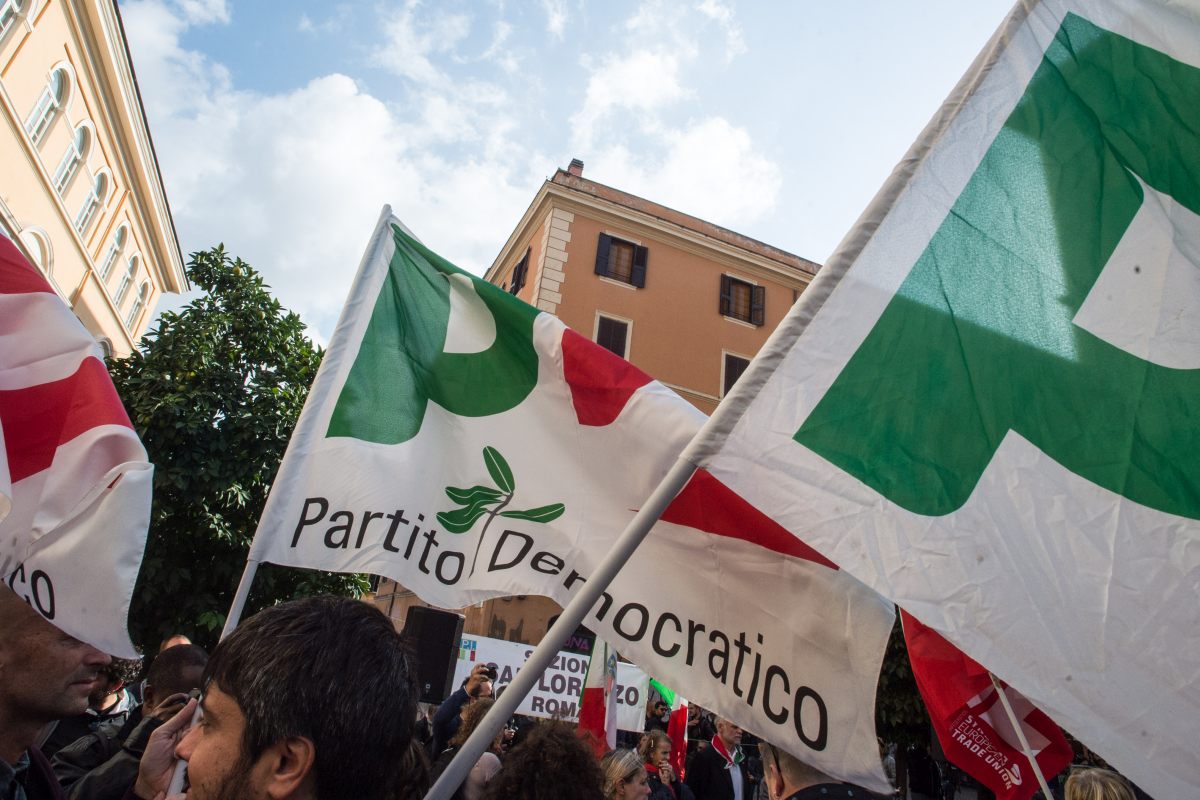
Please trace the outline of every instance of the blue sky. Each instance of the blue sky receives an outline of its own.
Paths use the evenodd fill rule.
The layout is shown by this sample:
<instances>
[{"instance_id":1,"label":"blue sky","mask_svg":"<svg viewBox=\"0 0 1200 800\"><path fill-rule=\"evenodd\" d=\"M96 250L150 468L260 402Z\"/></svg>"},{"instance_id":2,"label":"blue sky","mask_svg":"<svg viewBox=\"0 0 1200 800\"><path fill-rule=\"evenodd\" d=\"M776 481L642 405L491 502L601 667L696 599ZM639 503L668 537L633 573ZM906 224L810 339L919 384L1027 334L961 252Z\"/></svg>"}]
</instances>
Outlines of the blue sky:
<instances>
[{"instance_id":1,"label":"blue sky","mask_svg":"<svg viewBox=\"0 0 1200 800\"><path fill-rule=\"evenodd\" d=\"M479 274L490 264L544 179L576 156L585 162L585 176L686 211L816 261L824 262L1011 7L1009 0L727 2L723 0L464 2L238 2L234 0L131 0L120 5L184 255L220 242L262 271L284 304L300 312L319 341L330 334L379 208L386 202L427 244L464 268Z\"/></svg>"}]
</instances>

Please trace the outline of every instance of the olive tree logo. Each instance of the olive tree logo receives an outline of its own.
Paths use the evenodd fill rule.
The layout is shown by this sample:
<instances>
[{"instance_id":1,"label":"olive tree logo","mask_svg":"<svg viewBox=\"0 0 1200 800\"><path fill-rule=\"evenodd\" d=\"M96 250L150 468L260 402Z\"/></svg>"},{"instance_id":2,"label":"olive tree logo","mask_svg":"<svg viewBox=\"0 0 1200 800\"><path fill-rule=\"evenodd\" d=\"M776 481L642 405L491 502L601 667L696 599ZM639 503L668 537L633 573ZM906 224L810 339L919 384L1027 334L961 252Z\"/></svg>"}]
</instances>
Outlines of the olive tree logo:
<instances>
[{"instance_id":1,"label":"olive tree logo","mask_svg":"<svg viewBox=\"0 0 1200 800\"><path fill-rule=\"evenodd\" d=\"M515 493L515 481L511 468L499 451L487 445L482 451L486 467L496 487L477 485L468 489L449 487L445 489L447 496L460 507L447 511L437 513L436 517L445 530L457 534L467 533L482 516L487 515L473 558L469 575L473 575L478 557L489 526L497 516L547 524L559 517L565 512L565 504L556 503L525 510L504 510L511 502Z\"/></svg>"}]
</instances>

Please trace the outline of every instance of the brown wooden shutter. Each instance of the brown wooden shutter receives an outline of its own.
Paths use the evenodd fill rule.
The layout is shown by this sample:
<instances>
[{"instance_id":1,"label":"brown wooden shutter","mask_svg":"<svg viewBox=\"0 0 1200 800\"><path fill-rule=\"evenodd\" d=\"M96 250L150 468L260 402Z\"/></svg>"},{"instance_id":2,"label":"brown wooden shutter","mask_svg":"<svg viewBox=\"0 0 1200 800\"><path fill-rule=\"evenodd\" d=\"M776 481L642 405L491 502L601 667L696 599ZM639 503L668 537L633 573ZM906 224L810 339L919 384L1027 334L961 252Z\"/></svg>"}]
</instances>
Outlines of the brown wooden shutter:
<instances>
[{"instance_id":1,"label":"brown wooden shutter","mask_svg":"<svg viewBox=\"0 0 1200 800\"><path fill-rule=\"evenodd\" d=\"M641 246L635 246L634 251L634 260L632 270L631 281L632 285L638 288L645 288L648 252L648 248Z\"/></svg>"},{"instance_id":2,"label":"brown wooden shutter","mask_svg":"<svg viewBox=\"0 0 1200 800\"><path fill-rule=\"evenodd\" d=\"M763 326L765 319L765 286L759 285L753 287L752 295L751 316L750 320L754 325Z\"/></svg>"},{"instance_id":3,"label":"brown wooden shutter","mask_svg":"<svg viewBox=\"0 0 1200 800\"><path fill-rule=\"evenodd\" d=\"M611 237L605 234L600 234L599 237L595 267L595 274L603 276L608 275L608 266Z\"/></svg>"},{"instance_id":4,"label":"brown wooden shutter","mask_svg":"<svg viewBox=\"0 0 1200 800\"><path fill-rule=\"evenodd\" d=\"M722 274L721 278L719 300L719 313L724 316L729 316L731 312L732 298L732 279L727 275Z\"/></svg>"}]
</instances>

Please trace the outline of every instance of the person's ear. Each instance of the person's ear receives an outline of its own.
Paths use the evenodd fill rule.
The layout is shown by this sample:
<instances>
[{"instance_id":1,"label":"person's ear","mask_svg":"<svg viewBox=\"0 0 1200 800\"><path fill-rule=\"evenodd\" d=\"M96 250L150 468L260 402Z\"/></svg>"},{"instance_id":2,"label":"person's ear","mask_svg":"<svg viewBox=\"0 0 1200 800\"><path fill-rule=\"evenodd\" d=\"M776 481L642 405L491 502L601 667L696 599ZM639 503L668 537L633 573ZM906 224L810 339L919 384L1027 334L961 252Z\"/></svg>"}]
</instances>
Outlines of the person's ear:
<instances>
[{"instance_id":1,"label":"person's ear","mask_svg":"<svg viewBox=\"0 0 1200 800\"><path fill-rule=\"evenodd\" d=\"M147 715L157 706L158 701L155 696L155 691L152 685L146 684L143 689L142 695L143 709L143 713Z\"/></svg>"},{"instance_id":2,"label":"person's ear","mask_svg":"<svg viewBox=\"0 0 1200 800\"><path fill-rule=\"evenodd\" d=\"M771 777L768 787L771 798L783 798L785 789L785 781L780 771L772 769L769 773Z\"/></svg>"},{"instance_id":3,"label":"person's ear","mask_svg":"<svg viewBox=\"0 0 1200 800\"><path fill-rule=\"evenodd\" d=\"M255 771L259 774L265 794L274 800L304 796L312 793L304 791L306 785L311 785L315 778L313 771L315 759L315 744L305 737L294 736L283 739L268 747L259 758Z\"/></svg>"}]
</instances>

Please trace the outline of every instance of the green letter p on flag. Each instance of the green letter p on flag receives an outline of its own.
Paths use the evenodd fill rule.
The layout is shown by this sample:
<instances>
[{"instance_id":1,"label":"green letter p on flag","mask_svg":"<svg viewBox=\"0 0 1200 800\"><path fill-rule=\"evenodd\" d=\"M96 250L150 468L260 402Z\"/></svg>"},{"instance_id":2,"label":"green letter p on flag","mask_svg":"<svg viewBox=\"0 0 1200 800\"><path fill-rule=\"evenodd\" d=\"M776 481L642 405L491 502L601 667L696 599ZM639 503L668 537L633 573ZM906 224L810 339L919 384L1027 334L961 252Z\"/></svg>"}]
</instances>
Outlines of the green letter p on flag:
<instances>
[{"instance_id":1,"label":"green letter p on flag","mask_svg":"<svg viewBox=\"0 0 1200 800\"><path fill-rule=\"evenodd\" d=\"M702 448L709 471L842 567L902 606L1023 693L1073 734L1156 797L1200 797L1200 538L1200 5L1113 1L1023 3L998 33L826 269L769 344L737 393L723 443Z\"/></svg>"}]
</instances>

